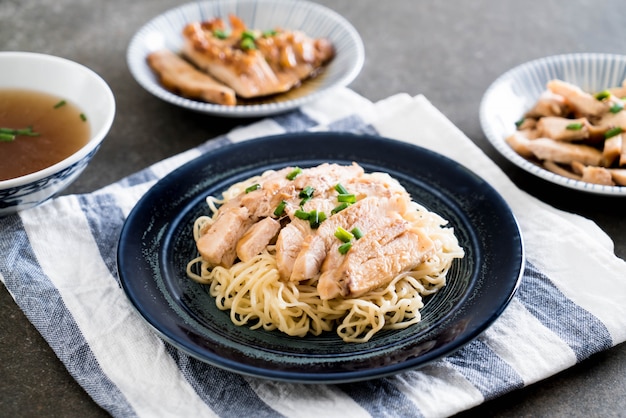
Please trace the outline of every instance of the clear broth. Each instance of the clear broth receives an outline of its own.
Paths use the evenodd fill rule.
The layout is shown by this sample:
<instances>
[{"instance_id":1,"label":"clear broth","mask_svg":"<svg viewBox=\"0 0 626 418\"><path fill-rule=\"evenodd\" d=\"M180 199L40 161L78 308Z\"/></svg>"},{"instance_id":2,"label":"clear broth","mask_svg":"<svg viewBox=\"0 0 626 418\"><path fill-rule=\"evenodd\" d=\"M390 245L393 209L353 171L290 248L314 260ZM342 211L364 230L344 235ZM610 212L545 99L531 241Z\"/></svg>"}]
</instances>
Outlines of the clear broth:
<instances>
[{"instance_id":1,"label":"clear broth","mask_svg":"<svg viewBox=\"0 0 626 418\"><path fill-rule=\"evenodd\" d=\"M22 129L30 127L39 136L18 136L12 141L0 141L0 181L15 178L42 170L63 160L82 148L88 141L90 137L90 126L83 113L77 106L61 98L35 91L20 89L0 89L0 128Z\"/></svg>"}]
</instances>

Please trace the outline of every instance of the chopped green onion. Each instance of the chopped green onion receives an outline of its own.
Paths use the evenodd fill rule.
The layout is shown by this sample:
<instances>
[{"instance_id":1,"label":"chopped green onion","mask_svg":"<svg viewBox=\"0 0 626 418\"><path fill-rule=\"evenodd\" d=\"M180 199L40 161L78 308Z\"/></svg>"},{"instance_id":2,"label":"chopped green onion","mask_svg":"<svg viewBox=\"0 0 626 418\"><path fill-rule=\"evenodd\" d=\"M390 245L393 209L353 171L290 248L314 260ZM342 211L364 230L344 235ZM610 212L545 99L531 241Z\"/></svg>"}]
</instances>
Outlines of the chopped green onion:
<instances>
[{"instance_id":1,"label":"chopped green onion","mask_svg":"<svg viewBox=\"0 0 626 418\"><path fill-rule=\"evenodd\" d=\"M338 248L338 250L340 254L344 255L351 249L352 243L350 242L349 242L341 244Z\"/></svg>"},{"instance_id":2,"label":"chopped green onion","mask_svg":"<svg viewBox=\"0 0 626 418\"><path fill-rule=\"evenodd\" d=\"M301 198L312 197L314 193L315 189L314 188L310 186L307 186L299 192L299 197Z\"/></svg>"},{"instance_id":3,"label":"chopped green onion","mask_svg":"<svg viewBox=\"0 0 626 418\"><path fill-rule=\"evenodd\" d=\"M17 136L29 136L33 137L35 136L39 136L40 134L32 130L32 126L28 126L30 127L20 129L6 128L0 128L0 141L5 142L9 142L15 140Z\"/></svg>"},{"instance_id":4,"label":"chopped green onion","mask_svg":"<svg viewBox=\"0 0 626 418\"><path fill-rule=\"evenodd\" d=\"M275 36L278 32L276 30L270 29L272 30L267 30L262 33L263 38L264 37L268 37Z\"/></svg>"},{"instance_id":5,"label":"chopped green onion","mask_svg":"<svg viewBox=\"0 0 626 418\"><path fill-rule=\"evenodd\" d=\"M349 206L349 204L345 202L342 203L331 210L331 214L335 214L343 210Z\"/></svg>"},{"instance_id":6,"label":"chopped green onion","mask_svg":"<svg viewBox=\"0 0 626 418\"><path fill-rule=\"evenodd\" d=\"M303 198L300 202L300 206L305 206L303 205L311 199L312 199L315 189L310 186L306 186L304 189L299 192L299 197Z\"/></svg>"},{"instance_id":7,"label":"chopped green onion","mask_svg":"<svg viewBox=\"0 0 626 418\"><path fill-rule=\"evenodd\" d=\"M334 186L335 190L340 194L347 194L349 193L345 187L339 183Z\"/></svg>"},{"instance_id":8,"label":"chopped green onion","mask_svg":"<svg viewBox=\"0 0 626 418\"><path fill-rule=\"evenodd\" d=\"M607 139L618 135L622 133L623 131L624 130L620 127L615 127L606 131L604 135L605 139Z\"/></svg>"},{"instance_id":9,"label":"chopped green onion","mask_svg":"<svg viewBox=\"0 0 626 418\"><path fill-rule=\"evenodd\" d=\"M295 179L296 176L302 173L302 169L298 167L295 167L291 172L287 174L286 178L289 180L291 180Z\"/></svg>"},{"instance_id":10,"label":"chopped green onion","mask_svg":"<svg viewBox=\"0 0 626 418\"><path fill-rule=\"evenodd\" d=\"M326 220L326 214L323 212L318 212L317 210L313 210L309 212L309 219L310 227L313 229L317 229L324 220Z\"/></svg>"},{"instance_id":11,"label":"chopped green onion","mask_svg":"<svg viewBox=\"0 0 626 418\"><path fill-rule=\"evenodd\" d=\"M607 90L603 90L603 91L596 93L594 97L598 100L602 101L603 100L608 99L611 95L611 93Z\"/></svg>"},{"instance_id":12,"label":"chopped green onion","mask_svg":"<svg viewBox=\"0 0 626 418\"><path fill-rule=\"evenodd\" d=\"M568 124L566 127L567 130L581 130L583 127L584 126L583 123L570 123L572 124Z\"/></svg>"},{"instance_id":13,"label":"chopped green onion","mask_svg":"<svg viewBox=\"0 0 626 418\"><path fill-rule=\"evenodd\" d=\"M516 127L518 128L524 123L525 119L526 118L523 118L519 119L519 120L515 122Z\"/></svg>"},{"instance_id":14,"label":"chopped green onion","mask_svg":"<svg viewBox=\"0 0 626 418\"><path fill-rule=\"evenodd\" d=\"M60 101L56 103L56 104L52 107L56 109L61 107L65 105L66 105L66 101L64 100L60 100Z\"/></svg>"},{"instance_id":15,"label":"chopped green onion","mask_svg":"<svg viewBox=\"0 0 626 418\"><path fill-rule=\"evenodd\" d=\"M286 207L287 203L285 200L281 200L281 201L278 205L273 213L275 216L279 217L283 214Z\"/></svg>"},{"instance_id":16,"label":"chopped green onion","mask_svg":"<svg viewBox=\"0 0 626 418\"><path fill-rule=\"evenodd\" d=\"M254 39L250 38L242 38L240 45L243 50L251 50L256 49L256 45Z\"/></svg>"},{"instance_id":17,"label":"chopped green onion","mask_svg":"<svg viewBox=\"0 0 626 418\"><path fill-rule=\"evenodd\" d=\"M241 38L244 39L249 39L253 40L257 38L257 36L255 32L248 30L246 30L242 33Z\"/></svg>"},{"instance_id":18,"label":"chopped green onion","mask_svg":"<svg viewBox=\"0 0 626 418\"><path fill-rule=\"evenodd\" d=\"M305 220L309 220L310 216L309 212L307 212L299 209L295 211L294 216L300 219Z\"/></svg>"},{"instance_id":19,"label":"chopped green onion","mask_svg":"<svg viewBox=\"0 0 626 418\"><path fill-rule=\"evenodd\" d=\"M213 34L216 38L221 39L223 40L228 38L229 34L225 31L220 29L217 29L213 31Z\"/></svg>"},{"instance_id":20,"label":"chopped green onion","mask_svg":"<svg viewBox=\"0 0 626 418\"><path fill-rule=\"evenodd\" d=\"M355 227L350 231L356 239L360 239L363 235L363 232L357 227Z\"/></svg>"},{"instance_id":21,"label":"chopped green onion","mask_svg":"<svg viewBox=\"0 0 626 418\"><path fill-rule=\"evenodd\" d=\"M246 188L245 191L246 194L259 189L261 188L260 184L256 183L258 184L254 184Z\"/></svg>"},{"instance_id":22,"label":"chopped green onion","mask_svg":"<svg viewBox=\"0 0 626 418\"><path fill-rule=\"evenodd\" d=\"M334 234L338 239L345 243L351 241L354 237L354 235L350 232L340 226L338 226Z\"/></svg>"},{"instance_id":23,"label":"chopped green onion","mask_svg":"<svg viewBox=\"0 0 626 418\"><path fill-rule=\"evenodd\" d=\"M617 102L612 105L610 109L609 109L611 113L615 114L620 112L620 111L624 109L624 104L620 102Z\"/></svg>"},{"instance_id":24,"label":"chopped green onion","mask_svg":"<svg viewBox=\"0 0 626 418\"><path fill-rule=\"evenodd\" d=\"M337 198L338 202L355 203L356 201L356 196L353 194L339 194Z\"/></svg>"}]
</instances>

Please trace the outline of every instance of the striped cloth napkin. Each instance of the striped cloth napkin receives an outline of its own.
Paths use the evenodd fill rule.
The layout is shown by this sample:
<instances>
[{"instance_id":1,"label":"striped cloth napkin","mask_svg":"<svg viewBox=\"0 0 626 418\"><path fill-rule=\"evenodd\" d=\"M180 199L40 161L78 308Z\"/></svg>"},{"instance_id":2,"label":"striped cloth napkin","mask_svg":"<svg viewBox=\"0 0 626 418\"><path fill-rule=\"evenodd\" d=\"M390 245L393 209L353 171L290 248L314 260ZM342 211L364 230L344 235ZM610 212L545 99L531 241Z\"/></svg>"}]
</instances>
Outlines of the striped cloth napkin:
<instances>
[{"instance_id":1,"label":"striped cloth napkin","mask_svg":"<svg viewBox=\"0 0 626 418\"><path fill-rule=\"evenodd\" d=\"M592 221L550 207L522 191L423 96L396 95L374 104L348 89L339 89L317 102L290 113L260 121L206 142L197 148L158 163L116 183L90 194L59 197L30 210L0 220L0 279L73 376L97 403L116 417L157 417L161 416L226 417L366 417L370 416L435 417L451 415L508 392L548 377L626 339L626 263L614 255L611 241ZM478 338L451 355L414 370L390 377L358 383L331 385L302 385L245 377L212 367L186 355L158 338L131 307L118 283L115 251L123 221L136 202L158 179L200 154L236 142L276 133L321 130L368 132L417 144L459 161L491 183L509 203L520 224L527 254L526 271L516 296L498 320Z\"/></svg>"}]
</instances>

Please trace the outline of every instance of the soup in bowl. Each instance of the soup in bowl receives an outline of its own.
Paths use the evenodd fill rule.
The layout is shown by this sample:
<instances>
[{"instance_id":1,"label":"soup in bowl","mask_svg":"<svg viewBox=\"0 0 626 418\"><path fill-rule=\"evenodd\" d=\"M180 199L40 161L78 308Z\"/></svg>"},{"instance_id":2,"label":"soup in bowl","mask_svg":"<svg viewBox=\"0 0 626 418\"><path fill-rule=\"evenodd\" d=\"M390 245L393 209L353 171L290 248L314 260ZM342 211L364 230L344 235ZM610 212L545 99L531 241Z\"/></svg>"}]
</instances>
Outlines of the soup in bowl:
<instances>
[{"instance_id":1,"label":"soup in bowl","mask_svg":"<svg viewBox=\"0 0 626 418\"><path fill-rule=\"evenodd\" d=\"M62 58L44 54L25 52L0 52L0 216L31 208L58 194L76 179L86 167L96 153L110 129L115 115L115 101L111 89L101 77L90 69L78 63Z\"/></svg>"}]
</instances>

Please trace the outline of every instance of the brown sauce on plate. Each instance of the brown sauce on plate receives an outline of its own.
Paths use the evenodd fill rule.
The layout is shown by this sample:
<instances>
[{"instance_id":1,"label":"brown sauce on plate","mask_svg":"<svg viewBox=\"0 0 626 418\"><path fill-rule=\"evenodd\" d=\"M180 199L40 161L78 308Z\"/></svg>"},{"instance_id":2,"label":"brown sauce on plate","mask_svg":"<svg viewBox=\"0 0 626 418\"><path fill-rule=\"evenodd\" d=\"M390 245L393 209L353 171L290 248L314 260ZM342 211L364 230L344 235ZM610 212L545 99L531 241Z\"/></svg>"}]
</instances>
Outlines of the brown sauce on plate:
<instances>
[{"instance_id":1,"label":"brown sauce on plate","mask_svg":"<svg viewBox=\"0 0 626 418\"><path fill-rule=\"evenodd\" d=\"M0 89L0 128L21 129L31 129L37 136L17 135L12 141L5 135L0 135L0 181L15 178L44 169L61 161L76 152L88 142L90 135L90 126L81 110L75 105L61 98L40 92L22 89Z\"/></svg>"}]
</instances>

